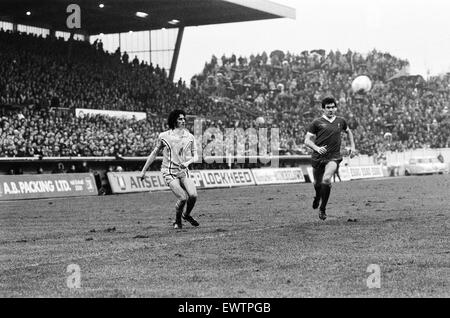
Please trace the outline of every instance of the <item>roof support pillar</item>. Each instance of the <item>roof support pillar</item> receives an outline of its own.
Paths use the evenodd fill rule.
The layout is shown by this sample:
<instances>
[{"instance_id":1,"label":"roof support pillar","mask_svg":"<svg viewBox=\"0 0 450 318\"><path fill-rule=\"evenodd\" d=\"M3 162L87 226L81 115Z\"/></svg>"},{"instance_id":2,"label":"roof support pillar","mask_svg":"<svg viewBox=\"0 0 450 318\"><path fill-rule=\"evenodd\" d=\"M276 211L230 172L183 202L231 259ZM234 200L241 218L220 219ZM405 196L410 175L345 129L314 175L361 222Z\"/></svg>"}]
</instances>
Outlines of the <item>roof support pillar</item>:
<instances>
[{"instance_id":1,"label":"roof support pillar","mask_svg":"<svg viewBox=\"0 0 450 318\"><path fill-rule=\"evenodd\" d=\"M169 76L169 80L172 81L173 81L179 55L181 43L184 31L184 27L179 27L175 46L173 54L172 59Z\"/></svg>"}]
</instances>

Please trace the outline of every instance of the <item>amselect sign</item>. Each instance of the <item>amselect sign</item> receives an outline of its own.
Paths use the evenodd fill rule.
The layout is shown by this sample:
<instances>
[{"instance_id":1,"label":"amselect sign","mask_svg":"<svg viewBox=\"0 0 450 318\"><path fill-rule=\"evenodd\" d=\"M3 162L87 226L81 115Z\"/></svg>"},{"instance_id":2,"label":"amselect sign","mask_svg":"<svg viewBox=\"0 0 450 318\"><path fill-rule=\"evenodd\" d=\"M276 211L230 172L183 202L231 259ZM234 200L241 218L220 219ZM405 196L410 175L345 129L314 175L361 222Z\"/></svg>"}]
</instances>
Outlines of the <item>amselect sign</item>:
<instances>
[{"instance_id":1,"label":"amselect sign","mask_svg":"<svg viewBox=\"0 0 450 318\"><path fill-rule=\"evenodd\" d=\"M11 200L26 199L47 198L59 197L80 196L89 196L98 195L95 180L93 175L89 173L79 173L77 174L54 174L32 175L0 175L0 200Z\"/></svg>"},{"instance_id":2,"label":"amselect sign","mask_svg":"<svg viewBox=\"0 0 450 318\"><path fill-rule=\"evenodd\" d=\"M113 193L130 193L139 192L156 191L167 190L171 189L165 183L162 173L159 171L147 171L143 180L140 179L141 172L136 171L134 172L108 172L107 177ZM196 170L193 170L188 172L190 177L193 181L197 188L204 188L204 183L200 171Z\"/></svg>"},{"instance_id":3,"label":"amselect sign","mask_svg":"<svg viewBox=\"0 0 450 318\"><path fill-rule=\"evenodd\" d=\"M140 192L162 190L168 190L169 188L165 183L164 179L161 172L157 171L147 171L143 180L140 179L140 174L142 173L135 171L137 172L108 172L107 176L113 193L127 193Z\"/></svg>"}]
</instances>

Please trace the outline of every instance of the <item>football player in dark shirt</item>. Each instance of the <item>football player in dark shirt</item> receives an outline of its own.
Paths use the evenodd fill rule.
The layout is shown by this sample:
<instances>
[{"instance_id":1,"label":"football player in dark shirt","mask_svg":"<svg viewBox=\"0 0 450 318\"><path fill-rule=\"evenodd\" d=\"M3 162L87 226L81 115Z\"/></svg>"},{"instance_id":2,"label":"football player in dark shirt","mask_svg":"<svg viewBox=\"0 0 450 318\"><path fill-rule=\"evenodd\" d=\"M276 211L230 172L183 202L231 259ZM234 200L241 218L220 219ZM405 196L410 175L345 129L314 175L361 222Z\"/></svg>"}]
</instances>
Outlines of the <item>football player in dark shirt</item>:
<instances>
[{"instance_id":1,"label":"football player in dark shirt","mask_svg":"<svg viewBox=\"0 0 450 318\"><path fill-rule=\"evenodd\" d=\"M344 132L348 134L351 146L350 151L350 157L356 154L353 135L344 118L336 116L337 108L337 104L335 99L331 97L326 97L322 102L323 116L319 118L314 119L308 129L305 139L305 145L313 150L312 159L312 163L314 178L315 197L313 203L313 209L317 209L320 203L319 216L321 220L326 220L326 207L330 194L332 178L339 165L342 160L342 156L340 152L341 144L341 133ZM312 137L316 137L313 142Z\"/></svg>"}]
</instances>

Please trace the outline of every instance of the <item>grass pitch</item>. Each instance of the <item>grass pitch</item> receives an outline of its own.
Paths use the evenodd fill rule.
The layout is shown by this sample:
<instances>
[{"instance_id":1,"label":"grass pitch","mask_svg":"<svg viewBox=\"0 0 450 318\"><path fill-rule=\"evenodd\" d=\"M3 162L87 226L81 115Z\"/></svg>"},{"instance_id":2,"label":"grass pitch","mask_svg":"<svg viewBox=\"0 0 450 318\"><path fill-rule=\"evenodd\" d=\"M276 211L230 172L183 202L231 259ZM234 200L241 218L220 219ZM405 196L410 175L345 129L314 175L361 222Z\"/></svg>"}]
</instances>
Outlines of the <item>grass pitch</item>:
<instances>
[{"instance_id":1,"label":"grass pitch","mask_svg":"<svg viewBox=\"0 0 450 318\"><path fill-rule=\"evenodd\" d=\"M199 199L192 215L202 224L197 229L185 222L183 230L173 230L171 226L174 214L174 195L170 192L145 193L79 198L32 200L0 203L0 297L374 297L450 297L450 247L449 242L450 208L450 175L433 176L396 178L354 181L334 184L329 203L327 221L318 220L318 211L311 208L313 189L312 184L301 184L206 190L199 190ZM367 281L373 273L366 271L371 263L379 266L379 288L368 288ZM76 264L80 270L80 288L68 288L73 273L66 271L69 264Z\"/></svg>"}]
</instances>

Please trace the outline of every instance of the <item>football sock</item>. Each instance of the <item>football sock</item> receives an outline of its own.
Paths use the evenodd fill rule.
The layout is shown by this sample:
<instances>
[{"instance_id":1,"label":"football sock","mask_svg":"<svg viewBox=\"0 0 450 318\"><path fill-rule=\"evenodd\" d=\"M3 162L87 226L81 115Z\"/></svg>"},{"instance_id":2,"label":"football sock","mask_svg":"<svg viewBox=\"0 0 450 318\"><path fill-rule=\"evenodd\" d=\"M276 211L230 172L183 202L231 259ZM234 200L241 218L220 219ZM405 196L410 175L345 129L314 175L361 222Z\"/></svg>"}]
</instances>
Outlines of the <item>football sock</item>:
<instances>
[{"instance_id":1,"label":"football sock","mask_svg":"<svg viewBox=\"0 0 450 318\"><path fill-rule=\"evenodd\" d=\"M181 218L181 215L184 207L186 203L186 200L178 200L176 203L176 217L177 219Z\"/></svg>"},{"instance_id":2,"label":"football sock","mask_svg":"<svg viewBox=\"0 0 450 318\"><path fill-rule=\"evenodd\" d=\"M326 208L327 203L329 198L331 189L331 185L329 184L322 183L321 186L321 201L320 210L324 211Z\"/></svg>"},{"instance_id":3,"label":"football sock","mask_svg":"<svg viewBox=\"0 0 450 318\"><path fill-rule=\"evenodd\" d=\"M322 181L324 173L324 170L322 169L313 169L314 184L318 186L319 188Z\"/></svg>"},{"instance_id":4,"label":"football sock","mask_svg":"<svg viewBox=\"0 0 450 318\"><path fill-rule=\"evenodd\" d=\"M320 198L321 196L321 184L319 183L320 184L315 184L314 186L315 192L315 196L316 198Z\"/></svg>"},{"instance_id":5,"label":"football sock","mask_svg":"<svg viewBox=\"0 0 450 318\"><path fill-rule=\"evenodd\" d=\"M186 212L185 211L185 216L189 216L191 212L195 205L197 198L196 196L190 196L187 201Z\"/></svg>"}]
</instances>

